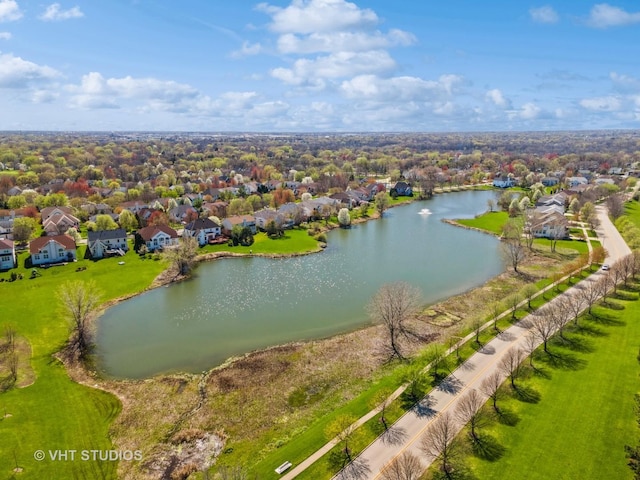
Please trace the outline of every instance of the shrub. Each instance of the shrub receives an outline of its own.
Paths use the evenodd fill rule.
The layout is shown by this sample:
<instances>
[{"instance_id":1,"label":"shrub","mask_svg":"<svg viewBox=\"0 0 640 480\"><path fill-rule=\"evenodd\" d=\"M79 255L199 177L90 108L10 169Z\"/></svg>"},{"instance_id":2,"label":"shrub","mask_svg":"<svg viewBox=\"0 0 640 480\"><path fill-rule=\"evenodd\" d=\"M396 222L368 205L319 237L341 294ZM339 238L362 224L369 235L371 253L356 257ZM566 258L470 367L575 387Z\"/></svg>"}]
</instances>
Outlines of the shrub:
<instances>
[{"instance_id":1,"label":"shrub","mask_svg":"<svg viewBox=\"0 0 640 480\"><path fill-rule=\"evenodd\" d=\"M315 236L315 238L316 240L320 242L327 243L327 238L325 233L321 233Z\"/></svg>"}]
</instances>

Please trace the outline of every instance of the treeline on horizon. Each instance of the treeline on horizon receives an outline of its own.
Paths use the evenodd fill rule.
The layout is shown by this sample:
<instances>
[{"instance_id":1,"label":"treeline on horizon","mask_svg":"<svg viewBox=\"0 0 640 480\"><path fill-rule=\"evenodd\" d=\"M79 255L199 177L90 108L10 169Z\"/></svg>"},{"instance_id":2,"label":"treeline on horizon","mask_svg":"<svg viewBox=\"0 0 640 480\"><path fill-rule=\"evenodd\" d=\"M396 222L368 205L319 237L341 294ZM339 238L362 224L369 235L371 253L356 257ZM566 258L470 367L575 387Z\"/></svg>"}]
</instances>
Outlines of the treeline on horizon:
<instances>
[{"instance_id":1,"label":"treeline on horizon","mask_svg":"<svg viewBox=\"0 0 640 480\"><path fill-rule=\"evenodd\" d=\"M0 133L0 176L5 182L33 189L56 179L68 181L141 182L149 181L170 186L186 182L200 184L220 173L241 173L247 178L258 181L289 179L292 169L298 177L319 178L341 176L347 181L369 175L388 175L396 179L404 178L407 172L431 167L457 176L460 172L481 172L493 175L504 174L543 173L557 171L574 173L583 168L604 174L610 167L628 167L640 161L640 131L578 131L570 132L444 133L286 134L223 134L148 132L91 133L51 132ZM3 174L3 170L13 170L13 175Z\"/></svg>"}]
</instances>

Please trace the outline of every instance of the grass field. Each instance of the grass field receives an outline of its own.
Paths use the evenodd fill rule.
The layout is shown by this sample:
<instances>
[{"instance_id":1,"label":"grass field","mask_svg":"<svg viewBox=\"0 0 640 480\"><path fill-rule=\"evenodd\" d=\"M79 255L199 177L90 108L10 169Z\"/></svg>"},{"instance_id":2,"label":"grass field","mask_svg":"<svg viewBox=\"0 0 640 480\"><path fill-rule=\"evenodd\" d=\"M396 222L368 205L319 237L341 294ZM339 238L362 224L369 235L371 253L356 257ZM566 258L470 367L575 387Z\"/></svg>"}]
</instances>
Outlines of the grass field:
<instances>
[{"instance_id":1,"label":"grass field","mask_svg":"<svg viewBox=\"0 0 640 480\"><path fill-rule=\"evenodd\" d=\"M0 283L0 294L3 298L1 328L10 323L19 335L30 342L32 351L31 366L35 375L35 383L29 386L0 393L0 444L0 478L10 478L16 465L23 469L18 478L75 478L96 478L95 468L107 468L107 478L114 478L116 463L110 463L100 466L92 462L68 462L34 461L35 450L77 449L96 449L105 450L112 448L108 433L110 423L120 410L120 402L112 395L74 383L70 379L63 366L51 357L68 338L68 325L58 312L55 293L59 285L69 280L92 279L102 289L104 301L145 289L164 267L162 262L149 259L142 260L130 251L125 257L106 259L97 262L83 260L63 266L38 270L42 276L29 280L31 269L24 268L25 253L20 254L19 267L11 271L24 275L22 280ZM83 257L85 247L79 247L78 256ZM76 267L87 267L84 271L76 272ZM3 273L0 278L9 278L9 273ZM125 260L125 265L117 265L120 260Z\"/></svg>"},{"instance_id":2,"label":"grass field","mask_svg":"<svg viewBox=\"0 0 640 480\"><path fill-rule=\"evenodd\" d=\"M462 225L491 232L497 235L501 235L503 225L508 221L509 217L507 212L499 212L487 212L471 219L460 219L456 221Z\"/></svg>"},{"instance_id":3,"label":"grass field","mask_svg":"<svg viewBox=\"0 0 640 480\"><path fill-rule=\"evenodd\" d=\"M499 402L499 407L511 417L513 426L496 423L482 431L493 439L494 454L504 448L503 454L489 461L475 456L469 458L467 463L471 471L469 478L568 479L632 479L633 475L626 464L624 445L636 445L639 432L635 421L634 396L640 386L638 379L640 368L637 358L640 339L640 302L636 301L616 302L616 310L597 306L594 310L595 317L584 316L579 327L571 329L566 344L556 337L550 345L551 357L540 351L536 351L534 364L539 370L529 372L528 378L521 383L529 394L530 403L512 396Z\"/></svg>"},{"instance_id":4,"label":"grass field","mask_svg":"<svg viewBox=\"0 0 640 480\"><path fill-rule=\"evenodd\" d=\"M630 201L625 204L625 215L640 229L640 202L636 201Z\"/></svg>"},{"instance_id":5,"label":"grass field","mask_svg":"<svg viewBox=\"0 0 640 480\"><path fill-rule=\"evenodd\" d=\"M287 254L311 252L318 250L318 243L313 237L308 235L306 229L293 229L286 230L284 236L276 239L272 239L262 232L257 233L254 237L254 243L250 246L245 247L241 245L230 247L226 244L216 245L207 245L198 251L202 253L229 251L233 253L238 253L249 254L250 252L256 254Z\"/></svg>"}]
</instances>

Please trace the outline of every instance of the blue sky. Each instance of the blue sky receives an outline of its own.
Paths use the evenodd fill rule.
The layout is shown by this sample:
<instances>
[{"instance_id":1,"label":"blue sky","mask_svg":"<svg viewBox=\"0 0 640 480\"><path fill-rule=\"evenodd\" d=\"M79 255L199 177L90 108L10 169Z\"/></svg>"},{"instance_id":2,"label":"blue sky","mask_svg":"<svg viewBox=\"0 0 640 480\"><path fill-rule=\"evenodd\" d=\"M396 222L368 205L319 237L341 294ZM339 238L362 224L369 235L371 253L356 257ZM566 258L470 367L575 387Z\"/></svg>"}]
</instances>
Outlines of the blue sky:
<instances>
[{"instance_id":1,"label":"blue sky","mask_svg":"<svg viewBox=\"0 0 640 480\"><path fill-rule=\"evenodd\" d=\"M597 3L584 0L545 2L452 0L448 1L312 0L269 0L263 3L244 0L155 0L62 1L0 0L0 130L141 130L295 132L386 131L505 131L640 128L640 2Z\"/></svg>"}]
</instances>

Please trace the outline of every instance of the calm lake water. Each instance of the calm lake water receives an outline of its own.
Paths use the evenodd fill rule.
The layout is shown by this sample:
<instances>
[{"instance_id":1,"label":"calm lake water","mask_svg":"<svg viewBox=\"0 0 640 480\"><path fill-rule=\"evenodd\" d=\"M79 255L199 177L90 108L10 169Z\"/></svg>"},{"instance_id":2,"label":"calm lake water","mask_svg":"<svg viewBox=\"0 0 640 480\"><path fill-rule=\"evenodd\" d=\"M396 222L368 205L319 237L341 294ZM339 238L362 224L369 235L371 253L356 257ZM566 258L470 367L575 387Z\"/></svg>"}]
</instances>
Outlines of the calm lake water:
<instances>
[{"instance_id":1,"label":"calm lake water","mask_svg":"<svg viewBox=\"0 0 640 480\"><path fill-rule=\"evenodd\" d=\"M328 248L319 254L284 259L250 258L224 259L201 264L191 280L151 291L110 308L99 320L97 337L98 365L105 374L117 377L140 378L163 372L182 371L196 372L218 365L231 356L270 346L297 340L320 338L355 329L369 323L364 306L381 285L388 282L405 281L422 289L425 303L431 303L478 286L504 270L496 237L442 223L440 219L471 217L486 210L486 200L495 196L490 190L439 195L430 200L390 209L382 219L355 226L348 230L337 229L328 233ZM429 209L430 214L419 214L422 209Z\"/></svg>"}]
</instances>

